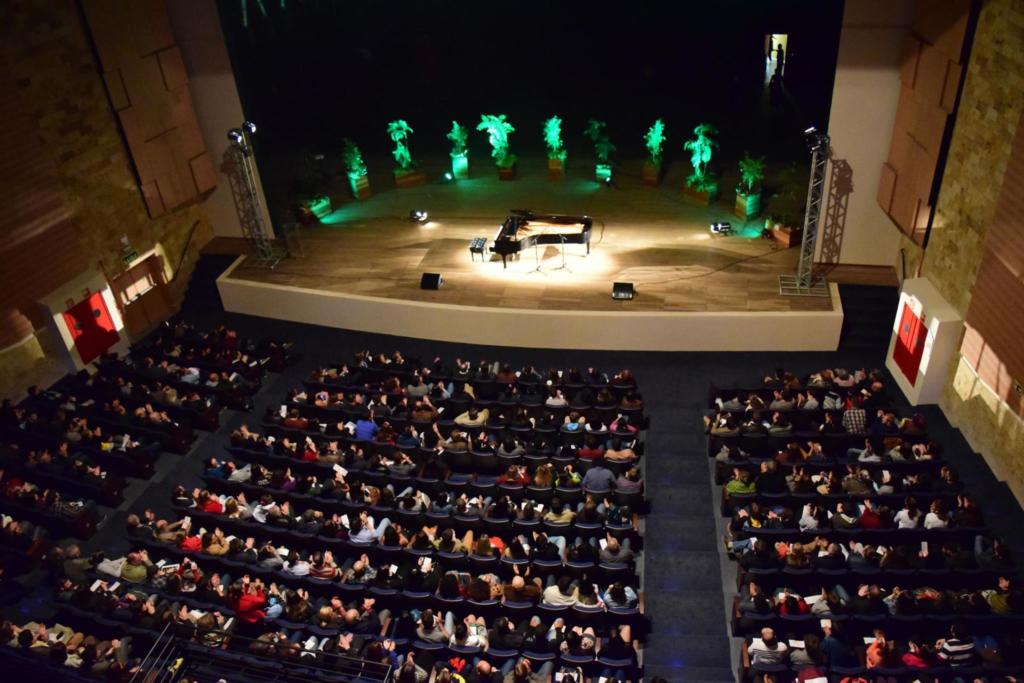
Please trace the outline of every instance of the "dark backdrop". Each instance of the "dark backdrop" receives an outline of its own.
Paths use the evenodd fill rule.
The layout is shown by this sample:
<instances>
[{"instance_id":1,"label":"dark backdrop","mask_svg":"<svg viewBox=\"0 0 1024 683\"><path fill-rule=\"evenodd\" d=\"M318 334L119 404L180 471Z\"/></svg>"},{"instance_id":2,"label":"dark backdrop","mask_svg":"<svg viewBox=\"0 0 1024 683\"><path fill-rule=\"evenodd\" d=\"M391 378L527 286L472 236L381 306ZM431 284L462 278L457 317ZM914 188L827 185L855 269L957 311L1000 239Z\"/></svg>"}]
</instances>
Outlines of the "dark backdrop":
<instances>
[{"instance_id":1,"label":"dark backdrop","mask_svg":"<svg viewBox=\"0 0 1024 683\"><path fill-rule=\"evenodd\" d=\"M357 141L366 155L386 154L391 145L384 131L389 120L404 117L415 131L410 143L414 155L442 154L449 148L444 136L454 118L473 128L482 113L505 113L518 131L512 137L513 152L542 153L541 120L555 113L564 118L563 133L571 155L590 150L580 134L589 116L605 119L622 158L643 155L642 134L656 117L664 117L668 128L668 154L680 155L685 135L699 122L708 121L720 128L723 157L749 151L776 159L805 157L798 135L809 124L827 124L842 10L842 0L719 0L712 2L622 2L610 4L572 0L515 2L295 0L262 0L268 15L263 17L255 0L248 0L249 27L242 26L242 0L220 0L222 20L247 116L261 125L257 144L265 149L305 147L332 154L347 136ZM786 71L787 96L770 108L763 94L765 33L788 33L791 41ZM486 136L473 132L470 148L486 155Z\"/></svg>"}]
</instances>

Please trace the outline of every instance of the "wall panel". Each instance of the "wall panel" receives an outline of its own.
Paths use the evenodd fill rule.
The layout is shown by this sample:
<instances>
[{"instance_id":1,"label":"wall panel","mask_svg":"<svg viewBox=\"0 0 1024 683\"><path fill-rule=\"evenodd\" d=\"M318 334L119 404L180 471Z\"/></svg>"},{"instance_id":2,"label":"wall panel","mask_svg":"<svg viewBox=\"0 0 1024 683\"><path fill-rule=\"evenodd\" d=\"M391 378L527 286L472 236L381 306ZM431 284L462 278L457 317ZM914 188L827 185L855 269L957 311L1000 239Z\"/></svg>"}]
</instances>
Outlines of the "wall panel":
<instances>
[{"instance_id":1,"label":"wall panel","mask_svg":"<svg viewBox=\"0 0 1024 683\"><path fill-rule=\"evenodd\" d=\"M901 90L884 182L887 186L878 191L879 205L899 228L919 244L923 243L928 228L929 210L940 179L936 177L946 131L952 126L952 115L963 72L962 63L971 5L970 0L952 0L941 2L917 0L914 21L903 45L900 68Z\"/></svg>"},{"instance_id":2,"label":"wall panel","mask_svg":"<svg viewBox=\"0 0 1024 683\"><path fill-rule=\"evenodd\" d=\"M962 353L981 379L1020 414L1024 416L1024 402L1013 389L1013 381L1024 381L1024 195L1024 117L1021 117L1005 172L993 221L986 236L984 250L967 314L968 331L964 339Z\"/></svg>"},{"instance_id":3,"label":"wall panel","mask_svg":"<svg viewBox=\"0 0 1024 683\"><path fill-rule=\"evenodd\" d=\"M216 174L206 150L192 103L186 68L172 32L164 0L144 0L129 2L114 0L86 0L83 4L100 61L104 80L111 102L118 115L137 175L147 211L151 217L156 217L196 199L209 190Z\"/></svg>"}]
</instances>

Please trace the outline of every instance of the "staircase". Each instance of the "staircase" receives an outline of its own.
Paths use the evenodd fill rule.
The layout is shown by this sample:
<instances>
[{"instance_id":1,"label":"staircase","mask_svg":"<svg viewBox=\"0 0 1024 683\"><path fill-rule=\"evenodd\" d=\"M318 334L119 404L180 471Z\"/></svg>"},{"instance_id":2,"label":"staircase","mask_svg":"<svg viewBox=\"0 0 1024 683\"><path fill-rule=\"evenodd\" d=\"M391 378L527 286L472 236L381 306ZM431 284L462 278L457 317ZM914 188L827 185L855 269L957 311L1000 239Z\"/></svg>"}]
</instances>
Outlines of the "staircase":
<instances>
[{"instance_id":1,"label":"staircase","mask_svg":"<svg viewBox=\"0 0 1024 683\"><path fill-rule=\"evenodd\" d=\"M879 352L884 354L888 346L899 299L899 291L897 287L840 284L839 288L844 314L839 350L849 352Z\"/></svg>"},{"instance_id":2,"label":"staircase","mask_svg":"<svg viewBox=\"0 0 1024 683\"><path fill-rule=\"evenodd\" d=\"M223 309L216 283L217 278L235 261L237 255L209 254L201 254L191 275L182 305L182 310L209 312L223 311Z\"/></svg>"}]
</instances>

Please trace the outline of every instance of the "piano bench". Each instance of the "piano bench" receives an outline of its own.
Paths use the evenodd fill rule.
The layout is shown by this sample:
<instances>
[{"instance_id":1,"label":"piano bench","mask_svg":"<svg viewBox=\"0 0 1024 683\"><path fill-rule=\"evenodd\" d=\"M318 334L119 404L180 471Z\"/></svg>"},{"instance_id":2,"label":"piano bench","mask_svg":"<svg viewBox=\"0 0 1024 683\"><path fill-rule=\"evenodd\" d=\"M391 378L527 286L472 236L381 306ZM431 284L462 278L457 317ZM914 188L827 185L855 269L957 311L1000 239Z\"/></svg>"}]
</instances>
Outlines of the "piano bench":
<instances>
[{"instance_id":1,"label":"piano bench","mask_svg":"<svg viewBox=\"0 0 1024 683\"><path fill-rule=\"evenodd\" d=\"M487 241L485 237L476 237L471 240L469 247L469 250L471 254L471 260L475 260L475 254L481 254L481 261L485 261L488 253L487 245Z\"/></svg>"}]
</instances>

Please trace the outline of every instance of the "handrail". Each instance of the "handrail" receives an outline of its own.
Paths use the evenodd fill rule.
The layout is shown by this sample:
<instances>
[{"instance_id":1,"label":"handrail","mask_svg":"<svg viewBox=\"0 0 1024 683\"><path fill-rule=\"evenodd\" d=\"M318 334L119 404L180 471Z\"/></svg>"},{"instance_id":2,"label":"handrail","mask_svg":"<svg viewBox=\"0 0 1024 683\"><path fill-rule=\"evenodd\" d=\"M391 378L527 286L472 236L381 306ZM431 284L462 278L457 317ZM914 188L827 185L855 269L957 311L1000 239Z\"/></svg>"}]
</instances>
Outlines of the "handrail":
<instances>
[{"instance_id":1,"label":"handrail","mask_svg":"<svg viewBox=\"0 0 1024 683\"><path fill-rule=\"evenodd\" d=\"M323 680L323 674L327 674L334 678L369 683L384 683L391 679L392 669L391 665L354 656L339 654L310 653L299 644L302 654L296 653L293 666L283 671L260 667L255 671L245 671L248 681L257 678L257 671L272 680L293 683L312 683ZM251 646L261 640L217 629L209 632L232 642L227 652L242 653L259 661L288 662L289 658L254 652ZM221 648L204 646L185 648L187 661L191 664L202 662L224 662L217 653L225 650ZM283 648L275 642L263 643L268 654ZM291 647L291 641L285 640L284 647ZM236 663L244 672L245 663Z\"/></svg>"},{"instance_id":2,"label":"handrail","mask_svg":"<svg viewBox=\"0 0 1024 683\"><path fill-rule=\"evenodd\" d=\"M180 272L193 237L196 227L200 224L200 220L196 220L191 226L184 246L181 252L178 263L171 278L171 282L174 282L177 278Z\"/></svg>"},{"instance_id":3,"label":"handrail","mask_svg":"<svg viewBox=\"0 0 1024 683\"><path fill-rule=\"evenodd\" d=\"M147 666L157 647L162 645L160 652L155 659L161 661L168 647L174 644L173 633L168 633L172 628L172 623L167 623L159 635L155 638L153 643L149 650L143 658L133 674L129 683L135 683L136 679L141 676L145 679L154 667L152 663Z\"/></svg>"}]
</instances>

